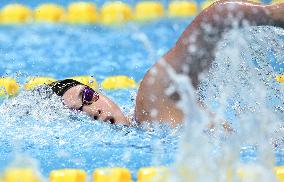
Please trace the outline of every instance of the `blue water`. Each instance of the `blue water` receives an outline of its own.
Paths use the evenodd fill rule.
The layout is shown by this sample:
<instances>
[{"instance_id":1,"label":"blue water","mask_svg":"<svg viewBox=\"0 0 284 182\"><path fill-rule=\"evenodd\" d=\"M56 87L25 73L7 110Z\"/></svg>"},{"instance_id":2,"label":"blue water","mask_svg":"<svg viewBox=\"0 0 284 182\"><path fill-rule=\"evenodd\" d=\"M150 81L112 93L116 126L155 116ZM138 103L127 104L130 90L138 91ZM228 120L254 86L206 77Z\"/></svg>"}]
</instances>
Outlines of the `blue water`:
<instances>
[{"instance_id":1,"label":"blue water","mask_svg":"<svg viewBox=\"0 0 284 182\"><path fill-rule=\"evenodd\" d=\"M135 25L131 24L121 27L109 28L98 26L81 26L59 25L31 25L15 27L11 26L1 26L0 31L0 39L1 43L0 50L0 58L3 63L0 69L1 75L9 74L18 72L29 75L37 75L52 76L58 78L64 78L76 75L92 75L100 81L107 76L122 74L132 77L137 81L141 80L147 69L173 45L190 20L184 21L172 21L171 23L164 21L148 24Z\"/></svg>"},{"instance_id":2,"label":"blue water","mask_svg":"<svg viewBox=\"0 0 284 182\"><path fill-rule=\"evenodd\" d=\"M98 167L127 167L135 174L139 168L144 166L169 165L173 163L178 145L181 129L172 129L166 126L162 127L157 127L149 131L139 128L118 128L105 123L94 121L83 115L71 117L65 114L65 110L60 108L60 114L53 114L58 117L50 117L55 111L49 111L45 105L52 106L52 101L40 101L35 103L35 99L28 95L20 95L15 98L16 106L11 106L14 100L5 100L10 107L4 106L0 109L3 113L0 124L3 131L0 137L1 149L0 169L4 169L19 155L26 155L38 161L40 170L46 177L52 169L67 168L79 168L91 172ZM59 79L80 75L89 75L95 77L100 82L108 76L124 74L139 82L145 73L175 42L190 20L163 20L146 24L129 24L121 27L83 26L39 24L20 26L0 26L0 57L1 63L0 74L4 76L13 76L20 84L24 84L29 76L49 76ZM129 90L102 91L121 106L126 115L132 115L134 109L136 89L127 89ZM21 93L25 93L22 88Z\"/></svg>"},{"instance_id":3,"label":"blue water","mask_svg":"<svg viewBox=\"0 0 284 182\"><path fill-rule=\"evenodd\" d=\"M151 131L132 127L128 128L112 126L108 124L91 120L83 115L78 116L66 114L66 110L62 109L56 110L48 110L49 102L38 102L28 95L22 94L15 101L22 101L22 103L13 105L14 100L4 100L11 106L6 108L2 106L0 126L3 131L0 136L1 147L0 152L0 169L4 169L19 154L25 154L39 162L40 170L46 177L52 169L67 168L79 168L84 169L88 172L92 172L96 167L112 167L116 166L129 168L134 175L139 167L161 165L170 166L174 161L178 146L178 141L181 136L182 129L178 128L174 129L164 126L154 127ZM108 76L123 74L132 77L139 83L145 73L175 42L184 29L191 20L165 20L144 24L129 24L120 27L82 26L38 24L19 26L0 26L0 58L1 62L0 75L14 77L22 84L31 76L49 76L61 79L72 76L83 75L93 76L100 82ZM133 114L135 94L138 92L135 88L130 90L102 91L119 104L127 116ZM244 162L254 161L256 155L253 149L241 150L240 157ZM283 151L277 150L276 155L276 165L284 165ZM283 73L283 65L275 65L275 71ZM270 60L274 65L272 56Z\"/></svg>"}]
</instances>

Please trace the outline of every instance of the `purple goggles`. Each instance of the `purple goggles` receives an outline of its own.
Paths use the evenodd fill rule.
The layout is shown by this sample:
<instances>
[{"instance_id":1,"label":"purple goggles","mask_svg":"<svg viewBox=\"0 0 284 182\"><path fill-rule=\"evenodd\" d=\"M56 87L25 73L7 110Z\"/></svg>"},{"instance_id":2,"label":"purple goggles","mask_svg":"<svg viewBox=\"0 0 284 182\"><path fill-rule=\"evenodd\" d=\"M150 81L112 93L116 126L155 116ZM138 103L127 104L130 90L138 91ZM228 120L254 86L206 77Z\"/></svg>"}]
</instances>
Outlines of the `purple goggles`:
<instances>
[{"instance_id":1,"label":"purple goggles","mask_svg":"<svg viewBox=\"0 0 284 182\"><path fill-rule=\"evenodd\" d=\"M85 87L85 88L82 93L82 106L78 109L81 110L82 110L84 105L89 105L93 102L95 102L99 99L99 95L98 92L97 92L91 88L89 87Z\"/></svg>"}]
</instances>

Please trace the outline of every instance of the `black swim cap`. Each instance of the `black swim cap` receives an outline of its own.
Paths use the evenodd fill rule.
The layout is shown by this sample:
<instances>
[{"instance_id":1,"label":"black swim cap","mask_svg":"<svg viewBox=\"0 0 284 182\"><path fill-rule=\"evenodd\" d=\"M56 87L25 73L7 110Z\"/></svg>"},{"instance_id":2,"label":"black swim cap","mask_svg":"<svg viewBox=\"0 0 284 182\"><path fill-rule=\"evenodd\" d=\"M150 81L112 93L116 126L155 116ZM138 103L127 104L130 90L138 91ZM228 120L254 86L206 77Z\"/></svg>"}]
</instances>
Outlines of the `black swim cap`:
<instances>
[{"instance_id":1,"label":"black swim cap","mask_svg":"<svg viewBox=\"0 0 284 182\"><path fill-rule=\"evenodd\" d=\"M63 96L63 95L66 91L72 87L79 85L83 85L83 84L75 80L71 79L63 79L65 80L60 80L52 83L49 85L54 93L58 95L59 96Z\"/></svg>"}]
</instances>

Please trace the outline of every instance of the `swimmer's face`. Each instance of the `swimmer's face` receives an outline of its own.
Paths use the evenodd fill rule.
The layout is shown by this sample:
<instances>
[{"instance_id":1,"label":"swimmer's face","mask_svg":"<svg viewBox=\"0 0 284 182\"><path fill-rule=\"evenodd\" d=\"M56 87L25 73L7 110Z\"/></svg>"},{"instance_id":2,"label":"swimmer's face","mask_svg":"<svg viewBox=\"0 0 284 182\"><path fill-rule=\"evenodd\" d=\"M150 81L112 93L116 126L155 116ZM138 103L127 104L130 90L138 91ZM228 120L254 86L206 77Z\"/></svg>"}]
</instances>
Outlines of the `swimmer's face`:
<instances>
[{"instance_id":1,"label":"swimmer's face","mask_svg":"<svg viewBox=\"0 0 284 182\"><path fill-rule=\"evenodd\" d=\"M63 101L66 106L71 109L80 110L84 112L92 118L96 120L99 120L107 122L109 121L113 124L118 124L129 125L129 122L120 109L115 103L101 93L96 93L91 97L91 101L86 103L85 101L82 101L82 97L86 88L86 86L82 85L78 85L69 89L64 93L63 97Z\"/></svg>"}]
</instances>

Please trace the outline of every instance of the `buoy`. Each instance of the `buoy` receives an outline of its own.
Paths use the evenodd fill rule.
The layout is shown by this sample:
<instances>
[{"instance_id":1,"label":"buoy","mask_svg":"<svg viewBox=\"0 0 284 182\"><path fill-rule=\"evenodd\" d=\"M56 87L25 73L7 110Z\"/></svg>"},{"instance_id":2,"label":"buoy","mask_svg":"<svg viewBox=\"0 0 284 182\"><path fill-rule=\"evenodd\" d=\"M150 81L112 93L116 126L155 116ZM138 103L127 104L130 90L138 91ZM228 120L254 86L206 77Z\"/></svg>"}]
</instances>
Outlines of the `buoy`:
<instances>
[{"instance_id":1,"label":"buoy","mask_svg":"<svg viewBox=\"0 0 284 182\"><path fill-rule=\"evenodd\" d=\"M1 23L8 24L14 24L25 23L31 20L32 18L32 11L27 7L23 5L19 4L9 4L4 7L1 12Z\"/></svg>"},{"instance_id":2,"label":"buoy","mask_svg":"<svg viewBox=\"0 0 284 182\"><path fill-rule=\"evenodd\" d=\"M284 83L284 75L277 75L276 78L277 81L281 83Z\"/></svg>"},{"instance_id":3,"label":"buoy","mask_svg":"<svg viewBox=\"0 0 284 182\"><path fill-rule=\"evenodd\" d=\"M19 85L16 81L15 79L8 77L4 77L0 78L0 96L3 96L8 94L10 96L16 95L19 91Z\"/></svg>"},{"instance_id":4,"label":"buoy","mask_svg":"<svg viewBox=\"0 0 284 182\"><path fill-rule=\"evenodd\" d=\"M93 181L96 182L131 182L131 174L129 170L125 168L98 168L100 169L96 169L93 174Z\"/></svg>"},{"instance_id":5,"label":"buoy","mask_svg":"<svg viewBox=\"0 0 284 182\"><path fill-rule=\"evenodd\" d=\"M98 84L95 78L90 76L75 76L70 78L73 79L82 83L90 87L91 88L96 89L98 88Z\"/></svg>"},{"instance_id":6,"label":"buoy","mask_svg":"<svg viewBox=\"0 0 284 182\"><path fill-rule=\"evenodd\" d=\"M46 84L49 84L57 80L51 77L31 77L33 78L29 78L29 79L24 86L25 89L28 90L32 89L38 86Z\"/></svg>"},{"instance_id":7,"label":"buoy","mask_svg":"<svg viewBox=\"0 0 284 182\"><path fill-rule=\"evenodd\" d=\"M284 166L276 166L278 167L274 167L274 170L277 178L279 182L284 182Z\"/></svg>"},{"instance_id":8,"label":"buoy","mask_svg":"<svg viewBox=\"0 0 284 182\"><path fill-rule=\"evenodd\" d=\"M193 16L197 14L197 8L198 10L196 3L187 1L174 1L169 4L168 13L170 17L182 17Z\"/></svg>"},{"instance_id":9,"label":"buoy","mask_svg":"<svg viewBox=\"0 0 284 182\"><path fill-rule=\"evenodd\" d=\"M130 7L126 4L121 2L110 2L112 3L108 3L104 4L101 10L101 22L106 25L117 24L123 23L128 21L131 20L132 16L132 11Z\"/></svg>"},{"instance_id":10,"label":"buoy","mask_svg":"<svg viewBox=\"0 0 284 182\"><path fill-rule=\"evenodd\" d=\"M61 169L59 170L55 170L51 172L49 177L50 181L51 182L86 182L87 176L86 172L84 170L76 169Z\"/></svg>"},{"instance_id":11,"label":"buoy","mask_svg":"<svg viewBox=\"0 0 284 182\"><path fill-rule=\"evenodd\" d=\"M28 168L12 168L7 170L6 170L4 174L4 182L39 182L41 181L38 175L32 169Z\"/></svg>"},{"instance_id":12,"label":"buoy","mask_svg":"<svg viewBox=\"0 0 284 182\"><path fill-rule=\"evenodd\" d=\"M138 178L137 182L151 182L149 181L161 182L166 181L167 178L169 174L169 172L168 168L164 167L148 167L146 168L140 168L138 172L137 178Z\"/></svg>"},{"instance_id":13,"label":"buoy","mask_svg":"<svg viewBox=\"0 0 284 182\"><path fill-rule=\"evenodd\" d=\"M34 10L34 17L36 21L53 22L59 22L63 21L65 15L65 11L62 7L55 4L42 4Z\"/></svg>"},{"instance_id":14,"label":"buoy","mask_svg":"<svg viewBox=\"0 0 284 182\"><path fill-rule=\"evenodd\" d=\"M262 3L262 1L260 0L249 0L256 3ZM282 0L282 2L283 2L283 1Z\"/></svg>"},{"instance_id":15,"label":"buoy","mask_svg":"<svg viewBox=\"0 0 284 182\"><path fill-rule=\"evenodd\" d=\"M137 4L135 8L135 19L138 20L151 20L155 19L160 18L164 15L164 9L162 4L158 2L154 1L145 1Z\"/></svg>"},{"instance_id":16,"label":"buoy","mask_svg":"<svg viewBox=\"0 0 284 182\"><path fill-rule=\"evenodd\" d=\"M258 181L263 175L263 167L257 164L243 164L237 169L237 173L238 181Z\"/></svg>"},{"instance_id":17,"label":"buoy","mask_svg":"<svg viewBox=\"0 0 284 182\"><path fill-rule=\"evenodd\" d=\"M67 21L68 23L81 24L86 24L95 23L98 19L98 15L96 6L94 3L84 2L74 2L76 3L72 3L68 6L67 15Z\"/></svg>"},{"instance_id":18,"label":"buoy","mask_svg":"<svg viewBox=\"0 0 284 182\"><path fill-rule=\"evenodd\" d=\"M104 89L120 89L131 88L135 88L136 86L136 82L131 78L127 76L121 75L117 76L113 76L105 78L101 84Z\"/></svg>"}]
</instances>

